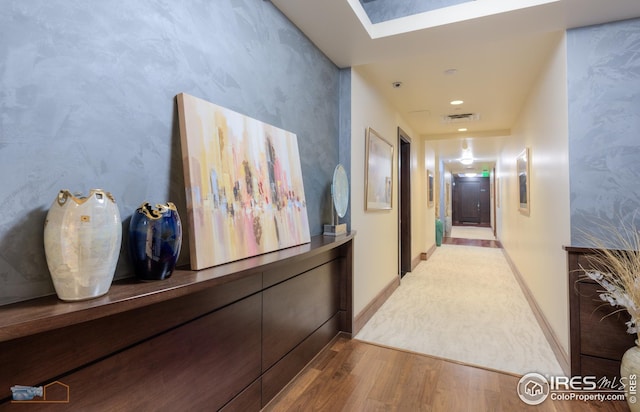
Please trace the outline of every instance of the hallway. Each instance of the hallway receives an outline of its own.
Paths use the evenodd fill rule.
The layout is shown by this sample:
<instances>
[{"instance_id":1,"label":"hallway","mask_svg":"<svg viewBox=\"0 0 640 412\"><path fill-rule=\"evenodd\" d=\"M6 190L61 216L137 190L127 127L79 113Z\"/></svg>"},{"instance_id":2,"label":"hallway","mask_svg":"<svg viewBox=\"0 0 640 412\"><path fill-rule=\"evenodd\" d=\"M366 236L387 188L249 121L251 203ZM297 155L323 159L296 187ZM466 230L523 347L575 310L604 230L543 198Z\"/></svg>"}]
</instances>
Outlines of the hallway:
<instances>
[{"instance_id":1,"label":"hallway","mask_svg":"<svg viewBox=\"0 0 640 412\"><path fill-rule=\"evenodd\" d=\"M435 356L487 368L521 375L530 372L559 375L563 373L500 248L495 246L483 247L454 244L442 244L428 261L421 262L414 271L403 278L401 285L354 338L373 343ZM494 238L491 229L472 227L453 227L451 239L474 239L468 242L490 242Z\"/></svg>"}]
</instances>

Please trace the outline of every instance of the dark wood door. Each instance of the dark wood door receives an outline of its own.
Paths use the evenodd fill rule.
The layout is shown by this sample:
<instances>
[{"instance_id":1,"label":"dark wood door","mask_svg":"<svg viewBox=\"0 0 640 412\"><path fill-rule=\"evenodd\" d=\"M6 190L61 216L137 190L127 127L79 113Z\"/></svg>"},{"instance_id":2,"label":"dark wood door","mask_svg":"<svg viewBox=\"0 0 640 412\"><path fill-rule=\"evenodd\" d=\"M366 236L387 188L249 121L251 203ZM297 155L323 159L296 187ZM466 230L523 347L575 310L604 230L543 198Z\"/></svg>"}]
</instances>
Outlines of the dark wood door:
<instances>
[{"instance_id":1,"label":"dark wood door","mask_svg":"<svg viewBox=\"0 0 640 412\"><path fill-rule=\"evenodd\" d=\"M491 222L491 215L490 182L488 177L478 177L474 178L460 177L454 178L453 203L453 224L472 224L489 225Z\"/></svg>"},{"instance_id":2,"label":"dark wood door","mask_svg":"<svg viewBox=\"0 0 640 412\"><path fill-rule=\"evenodd\" d=\"M460 206L461 214L460 218L463 223L480 223L480 183L475 181L460 181L460 198L461 204Z\"/></svg>"}]
</instances>

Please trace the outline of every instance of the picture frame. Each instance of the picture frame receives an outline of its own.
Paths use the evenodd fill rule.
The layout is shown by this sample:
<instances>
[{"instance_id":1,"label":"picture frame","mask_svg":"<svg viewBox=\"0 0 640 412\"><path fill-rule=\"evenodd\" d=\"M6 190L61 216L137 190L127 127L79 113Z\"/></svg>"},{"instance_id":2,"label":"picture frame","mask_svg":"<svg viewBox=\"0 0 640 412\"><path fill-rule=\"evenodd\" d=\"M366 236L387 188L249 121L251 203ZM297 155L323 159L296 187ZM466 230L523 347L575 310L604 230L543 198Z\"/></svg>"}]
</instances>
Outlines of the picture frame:
<instances>
[{"instance_id":1,"label":"picture frame","mask_svg":"<svg viewBox=\"0 0 640 412\"><path fill-rule=\"evenodd\" d=\"M429 170L427 170L427 194L428 206L429 208L433 207L434 203L434 178L433 173Z\"/></svg>"},{"instance_id":2,"label":"picture frame","mask_svg":"<svg viewBox=\"0 0 640 412\"><path fill-rule=\"evenodd\" d=\"M526 216L530 215L531 194L530 185L530 152L529 148L525 148L518 156L516 160L516 168L518 191L517 189L518 199L518 209L520 213Z\"/></svg>"},{"instance_id":3,"label":"picture frame","mask_svg":"<svg viewBox=\"0 0 640 412\"><path fill-rule=\"evenodd\" d=\"M451 215L451 184L450 182L446 182L445 187L445 217L450 217Z\"/></svg>"},{"instance_id":4,"label":"picture frame","mask_svg":"<svg viewBox=\"0 0 640 412\"><path fill-rule=\"evenodd\" d=\"M365 210L391 210L393 205L393 164L394 148L392 144L385 139L372 128L367 128L366 133L365 186Z\"/></svg>"}]
</instances>

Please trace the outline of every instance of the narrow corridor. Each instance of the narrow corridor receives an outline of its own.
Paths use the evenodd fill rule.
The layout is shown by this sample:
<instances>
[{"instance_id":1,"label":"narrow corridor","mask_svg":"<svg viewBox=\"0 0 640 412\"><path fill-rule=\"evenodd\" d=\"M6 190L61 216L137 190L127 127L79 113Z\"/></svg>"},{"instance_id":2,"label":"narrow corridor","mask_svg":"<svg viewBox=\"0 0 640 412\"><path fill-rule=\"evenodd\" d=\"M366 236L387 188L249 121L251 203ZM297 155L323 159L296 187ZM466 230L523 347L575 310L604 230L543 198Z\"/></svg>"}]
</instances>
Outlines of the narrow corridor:
<instances>
[{"instance_id":1,"label":"narrow corridor","mask_svg":"<svg viewBox=\"0 0 640 412\"><path fill-rule=\"evenodd\" d=\"M462 240L455 244L442 244L428 261L421 262L414 271L403 278L400 286L358 334L355 338L364 341L435 356L483 367L518 374L533 372L556 375L563 373L519 285L490 229L473 227L454 227L451 239L472 239L466 243L485 242L491 247L467 246Z\"/></svg>"}]
</instances>

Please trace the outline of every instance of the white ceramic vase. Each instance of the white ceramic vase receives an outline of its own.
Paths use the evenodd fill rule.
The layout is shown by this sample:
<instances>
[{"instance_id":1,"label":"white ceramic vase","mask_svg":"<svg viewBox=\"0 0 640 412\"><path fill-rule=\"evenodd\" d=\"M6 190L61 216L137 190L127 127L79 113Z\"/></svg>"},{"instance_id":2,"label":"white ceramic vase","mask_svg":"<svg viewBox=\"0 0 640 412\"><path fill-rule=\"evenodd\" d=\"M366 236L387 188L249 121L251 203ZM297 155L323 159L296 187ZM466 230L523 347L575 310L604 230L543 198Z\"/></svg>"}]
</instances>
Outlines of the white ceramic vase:
<instances>
[{"instance_id":1,"label":"white ceramic vase","mask_svg":"<svg viewBox=\"0 0 640 412\"><path fill-rule=\"evenodd\" d=\"M638 384L640 380L640 348L636 345L627 350L623 356L621 363L621 375L622 381L625 385L625 393L628 406L632 412L636 412L640 411L640 388Z\"/></svg>"},{"instance_id":2,"label":"white ceramic vase","mask_svg":"<svg viewBox=\"0 0 640 412\"><path fill-rule=\"evenodd\" d=\"M122 226L119 211L112 194L99 189L92 189L87 196L75 196L67 190L61 190L49 209L45 223L44 234L44 243L47 262L57 295L61 300L70 301L85 300L103 295L108 292L114 276L122 239Z\"/></svg>"}]
</instances>

